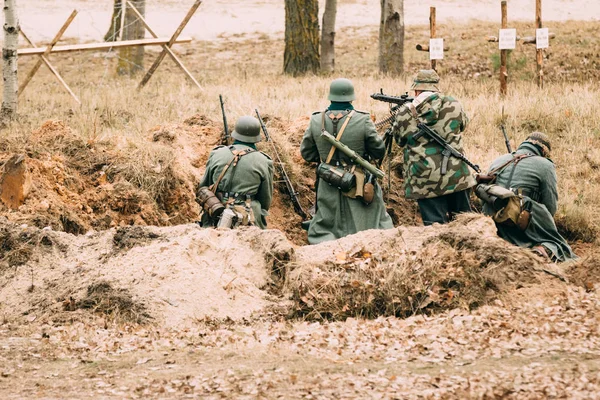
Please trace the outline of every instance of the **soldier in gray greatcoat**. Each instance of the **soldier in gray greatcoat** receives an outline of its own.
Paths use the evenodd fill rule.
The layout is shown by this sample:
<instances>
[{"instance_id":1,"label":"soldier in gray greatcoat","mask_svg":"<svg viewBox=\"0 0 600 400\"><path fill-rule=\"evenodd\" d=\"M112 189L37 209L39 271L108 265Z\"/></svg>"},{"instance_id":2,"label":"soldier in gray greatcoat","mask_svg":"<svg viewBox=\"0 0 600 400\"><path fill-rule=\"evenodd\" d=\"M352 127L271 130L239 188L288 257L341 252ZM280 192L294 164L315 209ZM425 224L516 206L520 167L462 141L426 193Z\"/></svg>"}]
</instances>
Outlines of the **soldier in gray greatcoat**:
<instances>
[{"instance_id":1,"label":"soldier in gray greatcoat","mask_svg":"<svg viewBox=\"0 0 600 400\"><path fill-rule=\"evenodd\" d=\"M530 219L526 229L522 230L516 226L510 226L496 223L499 236L516 245L523 247L530 248L538 254L554 261L567 261L576 257L566 240L559 234L553 217L557 209L558 195L556 171L554 163L550 159L551 143L547 135L540 132L533 132L513 153L504 155L494 160L490 167L489 171L496 175L495 184L513 191L522 197L522 208L530 211ZM484 212L488 215L492 215L496 212L487 202L484 206Z\"/></svg>"},{"instance_id":2,"label":"soldier in gray greatcoat","mask_svg":"<svg viewBox=\"0 0 600 400\"><path fill-rule=\"evenodd\" d=\"M321 131L324 129L361 156L379 159L383 157L385 152L384 142L378 135L369 113L353 109L352 101L355 99L354 88L350 79L335 79L331 84L328 98L331 102L327 109L313 113L301 144L301 155L308 162L322 163L339 168L347 173L362 172L358 166L353 164L347 156L333 148L331 144L321 137ZM318 177L317 192L316 213L308 228L308 242L313 244L336 239L368 229L388 229L393 228L392 220L386 210L380 185L375 180L373 200L369 205L359 198L353 196L354 191L345 192L325 181L322 177Z\"/></svg>"}]
</instances>

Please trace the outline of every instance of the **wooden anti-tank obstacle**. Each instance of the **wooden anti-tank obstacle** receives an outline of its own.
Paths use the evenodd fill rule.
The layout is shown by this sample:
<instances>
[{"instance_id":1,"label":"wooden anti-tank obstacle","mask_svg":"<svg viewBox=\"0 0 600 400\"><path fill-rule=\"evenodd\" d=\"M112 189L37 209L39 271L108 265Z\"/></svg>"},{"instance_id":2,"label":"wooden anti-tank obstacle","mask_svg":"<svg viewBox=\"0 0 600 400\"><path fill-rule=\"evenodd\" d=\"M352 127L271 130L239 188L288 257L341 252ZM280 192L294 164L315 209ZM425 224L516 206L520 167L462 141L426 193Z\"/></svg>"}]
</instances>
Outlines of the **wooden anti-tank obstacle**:
<instances>
[{"instance_id":1,"label":"wooden anti-tank obstacle","mask_svg":"<svg viewBox=\"0 0 600 400\"><path fill-rule=\"evenodd\" d=\"M57 53L87 50L99 50L138 46L161 45L164 49L139 84L138 89L142 88L154 73L167 53L183 71L190 80L200 89L202 88L183 63L171 49L174 44L191 42L191 38L184 37L180 38L180 34L202 2L201 0L196 0L175 32L170 38L159 38L134 6L128 1L126 1L142 22L153 38L113 42L92 43L61 46L56 45L77 14L76 9L72 12L57 34L45 48L36 47L21 28L21 34L31 47L19 49L17 53L20 56L26 56L35 55L39 57L38 61L24 79L19 88L19 96L21 95L29 83L38 71L42 64L46 65L59 82L79 105L81 102L47 58L52 53Z\"/></svg>"}]
</instances>

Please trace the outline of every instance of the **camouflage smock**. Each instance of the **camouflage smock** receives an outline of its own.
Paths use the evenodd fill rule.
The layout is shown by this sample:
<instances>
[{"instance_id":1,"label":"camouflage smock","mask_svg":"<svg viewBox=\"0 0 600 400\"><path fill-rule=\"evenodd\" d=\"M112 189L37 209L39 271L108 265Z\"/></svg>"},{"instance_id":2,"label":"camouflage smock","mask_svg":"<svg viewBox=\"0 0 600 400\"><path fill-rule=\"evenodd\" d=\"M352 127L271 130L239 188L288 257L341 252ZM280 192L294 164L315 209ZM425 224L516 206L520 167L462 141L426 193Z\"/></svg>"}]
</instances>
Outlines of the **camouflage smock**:
<instances>
[{"instance_id":1,"label":"camouflage smock","mask_svg":"<svg viewBox=\"0 0 600 400\"><path fill-rule=\"evenodd\" d=\"M267 155L258 151L254 151L240 158L235 168L231 166L219 183L216 193L226 192L239 194L237 203L244 203L246 193L252 196L251 206L253 210L257 226L263 229L267 226L266 217L271 204L273 192L273 162ZM228 146L219 146L211 151L204 175L198 186L210 186L216 181L224 168L234 156L231 150L244 150L249 147L241 143ZM211 227L212 225L206 213L203 213L201 221L203 227Z\"/></svg>"},{"instance_id":2,"label":"camouflage smock","mask_svg":"<svg viewBox=\"0 0 600 400\"><path fill-rule=\"evenodd\" d=\"M380 185L376 184L374 201L369 205L365 205L360 199L355 199L344 196L340 190L319 178L317 193L316 213L310 222L308 233L308 240L311 245L326 241L333 240L368 229L393 229L393 223L386 209ZM378 134L369 114L361 111L356 111L350 120L340 141L362 156L366 154L375 159L381 159L385 153L385 146ZM309 162L319 162L326 160L332 145L321 137L322 112L315 112L311 117L309 125L303 137L300 150L303 158ZM339 151L335 151L331 164L339 162L351 164L349 158ZM336 137L338 132L329 117L325 116L325 129ZM340 129L348 117L349 110L341 111L326 111L336 114L341 113L345 115L339 120L338 127Z\"/></svg>"},{"instance_id":3,"label":"camouflage smock","mask_svg":"<svg viewBox=\"0 0 600 400\"><path fill-rule=\"evenodd\" d=\"M455 157L450 157L446 174L441 176L442 154L442 147L430 140L424 135L417 140L412 137L419 132L416 124L423 122L437 133L459 152L463 153L462 133L469 121L459 102L450 96L445 96L439 93L423 92L411 103L407 103L399 109L392 127L394 136L399 145L404 147L404 172L405 192L406 198L417 199L433 198L468 189L475 185L475 180L466 164Z\"/></svg>"}]
</instances>

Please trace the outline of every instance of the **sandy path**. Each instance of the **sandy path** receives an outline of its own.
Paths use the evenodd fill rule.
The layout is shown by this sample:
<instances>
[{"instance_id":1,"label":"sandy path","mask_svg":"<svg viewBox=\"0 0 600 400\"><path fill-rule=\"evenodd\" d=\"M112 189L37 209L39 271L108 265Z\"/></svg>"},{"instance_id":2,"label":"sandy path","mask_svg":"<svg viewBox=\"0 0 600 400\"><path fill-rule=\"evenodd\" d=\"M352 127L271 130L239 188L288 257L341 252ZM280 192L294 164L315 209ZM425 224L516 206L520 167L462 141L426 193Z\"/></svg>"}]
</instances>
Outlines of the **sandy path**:
<instances>
[{"instance_id":1,"label":"sandy path","mask_svg":"<svg viewBox=\"0 0 600 400\"><path fill-rule=\"evenodd\" d=\"M196 39L213 40L222 37L234 37L251 34L264 34L282 36L284 28L284 2L280 0L213 0L204 2L183 33ZM64 37L77 38L82 41L100 40L106 32L112 9L112 0L66 0L58 2L53 0L31 0L20 3L20 21L24 30L35 40L49 40L75 7L80 12ZM428 24L429 5L437 7L438 23L474 20L499 21L499 0L473 0L469 1L447 0L432 0L424 6L422 2L405 1L406 25ZM543 21L586 20L600 20L600 3L596 0L558 0L544 2ZM175 29L193 1L162 0L148 3L146 7L147 20L159 35L169 36ZM354 27L377 26L379 22L379 0L339 0L338 27ZM509 20L534 20L535 0L510 0L509 5ZM320 10L324 9L322 0Z\"/></svg>"}]
</instances>

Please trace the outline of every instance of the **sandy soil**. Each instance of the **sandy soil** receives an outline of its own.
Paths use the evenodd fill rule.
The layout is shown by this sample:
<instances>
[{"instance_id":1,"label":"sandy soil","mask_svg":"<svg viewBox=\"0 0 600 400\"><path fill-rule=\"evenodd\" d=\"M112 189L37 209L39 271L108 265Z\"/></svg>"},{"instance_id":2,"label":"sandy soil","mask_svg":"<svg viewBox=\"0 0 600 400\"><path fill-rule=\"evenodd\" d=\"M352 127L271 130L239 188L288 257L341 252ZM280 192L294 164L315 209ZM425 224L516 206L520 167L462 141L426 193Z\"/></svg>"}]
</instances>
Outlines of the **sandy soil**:
<instances>
[{"instance_id":1,"label":"sandy soil","mask_svg":"<svg viewBox=\"0 0 600 400\"><path fill-rule=\"evenodd\" d=\"M200 40L213 40L223 37L243 37L263 35L282 37L284 28L284 5L282 0L238 0L234 1L217 0L204 2L182 34ZM47 40L53 37L73 9L79 10L79 14L65 34L65 38L72 38L82 41L99 41L107 31L112 11L112 1L68 0L59 2L51 0L31 0L19 3L20 24L33 40ZM472 0L468 1L448 0L434 0L425 4L413 1L405 1L406 25L427 25L429 16L429 6L437 6L437 18L439 23L466 22L470 20L499 21L500 8L498 0ZM163 0L159 2L148 2L146 9L147 21L160 36L170 36L185 15L193 1ZM595 0L559 0L544 3L543 21L588 20L598 20L600 16L600 3ZM375 0L339 0L337 28L352 27L370 28L379 24L379 2ZM510 0L508 20L533 21L535 14L535 0ZM325 8L320 0L320 12Z\"/></svg>"}]
</instances>

